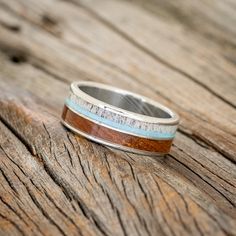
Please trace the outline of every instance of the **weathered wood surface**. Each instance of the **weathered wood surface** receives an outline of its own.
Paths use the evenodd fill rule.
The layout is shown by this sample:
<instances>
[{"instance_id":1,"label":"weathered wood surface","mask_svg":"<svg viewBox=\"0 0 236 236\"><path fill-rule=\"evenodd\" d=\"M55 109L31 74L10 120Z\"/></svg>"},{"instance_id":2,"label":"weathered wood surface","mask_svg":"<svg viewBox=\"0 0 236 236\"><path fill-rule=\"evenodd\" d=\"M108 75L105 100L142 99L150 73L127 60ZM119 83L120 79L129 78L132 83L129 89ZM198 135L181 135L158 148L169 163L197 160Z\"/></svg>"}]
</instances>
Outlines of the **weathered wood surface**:
<instances>
[{"instance_id":1,"label":"weathered wood surface","mask_svg":"<svg viewBox=\"0 0 236 236\"><path fill-rule=\"evenodd\" d=\"M236 90L236 57L235 40L236 28L235 1L170 1L152 0L144 1L72 0L67 1L47 0L0 0L0 184L0 235L236 235ZM164 158L154 158L130 154L104 147L72 134L60 124L60 116L70 81L84 79L103 82L131 90L150 97L176 110L181 115L181 124L170 154Z\"/></svg>"}]
</instances>

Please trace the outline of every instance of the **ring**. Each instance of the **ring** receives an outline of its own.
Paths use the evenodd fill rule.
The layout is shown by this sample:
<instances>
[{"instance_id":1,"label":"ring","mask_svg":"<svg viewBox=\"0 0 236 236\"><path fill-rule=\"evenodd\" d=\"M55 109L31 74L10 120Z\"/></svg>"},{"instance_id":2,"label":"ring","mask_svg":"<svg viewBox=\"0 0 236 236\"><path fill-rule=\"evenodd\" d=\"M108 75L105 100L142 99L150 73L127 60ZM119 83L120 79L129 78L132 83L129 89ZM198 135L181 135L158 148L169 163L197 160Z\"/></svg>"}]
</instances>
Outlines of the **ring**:
<instances>
[{"instance_id":1,"label":"ring","mask_svg":"<svg viewBox=\"0 0 236 236\"><path fill-rule=\"evenodd\" d=\"M78 134L98 143L106 145L126 151L146 155L163 155L169 153L173 139L175 135L179 121L179 116L174 112L168 108L146 97L121 89L99 83L86 81L72 82L70 89L70 93L65 103L62 115L62 123L69 129Z\"/></svg>"}]
</instances>

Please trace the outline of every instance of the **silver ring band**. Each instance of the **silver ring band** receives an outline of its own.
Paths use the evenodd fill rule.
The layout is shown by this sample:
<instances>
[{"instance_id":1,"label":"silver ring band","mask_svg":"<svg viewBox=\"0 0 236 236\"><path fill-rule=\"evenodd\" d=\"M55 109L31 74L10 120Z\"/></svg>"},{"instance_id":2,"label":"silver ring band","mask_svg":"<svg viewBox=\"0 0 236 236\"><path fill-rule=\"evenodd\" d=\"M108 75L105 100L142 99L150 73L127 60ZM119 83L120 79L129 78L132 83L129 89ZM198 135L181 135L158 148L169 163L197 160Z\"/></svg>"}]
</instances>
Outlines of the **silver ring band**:
<instances>
[{"instance_id":1,"label":"silver ring band","mask_svg":"<svg viewBox=\"0 0 236 236\"><path fill-rule=\"evenodd\" d=\"M81 135L86 137L91 140L124 150L134 152L146 154L163 154L169 151L171 143L174 137L179 121L178 115L168 108L150 99L140 95L110 86L98 83L85 81L81 81L72 83L69 96L66 100L62 118L65 125ZM165 148L157 146L164 146L169 146ZM91 128L84 127L85 124ZM124 141L120 140L122 136Z\"/></svg>"}]
</instances>

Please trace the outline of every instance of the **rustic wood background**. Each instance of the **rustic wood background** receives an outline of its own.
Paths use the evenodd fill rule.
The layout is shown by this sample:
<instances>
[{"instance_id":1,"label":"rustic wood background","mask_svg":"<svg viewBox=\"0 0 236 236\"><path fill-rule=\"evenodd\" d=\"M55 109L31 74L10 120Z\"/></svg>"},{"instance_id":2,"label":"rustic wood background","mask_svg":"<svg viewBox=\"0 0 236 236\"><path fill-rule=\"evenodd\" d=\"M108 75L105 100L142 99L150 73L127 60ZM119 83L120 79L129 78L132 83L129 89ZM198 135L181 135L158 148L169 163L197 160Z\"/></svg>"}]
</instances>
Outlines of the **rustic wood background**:
<instances>
[{"instance_id":1,"label":"rustic wood background","mask_svg":"<svg viewBox=\"0 0 236 236\"><path fill-rule=\"evenodd\" d=\"M177 0L173 1L157 0L63 0L0 0L0 186L0 235L97 235L143 235L214 235L236 235L236 68L236 0ZM181 123L170 154L163 158L154 158L130 154L101 146L71 133L60 124L60 116L69 85L73 80L90 80L102 82L130 90L150 97L172 108L181 115Z\"/></svg>"}]
</instances>

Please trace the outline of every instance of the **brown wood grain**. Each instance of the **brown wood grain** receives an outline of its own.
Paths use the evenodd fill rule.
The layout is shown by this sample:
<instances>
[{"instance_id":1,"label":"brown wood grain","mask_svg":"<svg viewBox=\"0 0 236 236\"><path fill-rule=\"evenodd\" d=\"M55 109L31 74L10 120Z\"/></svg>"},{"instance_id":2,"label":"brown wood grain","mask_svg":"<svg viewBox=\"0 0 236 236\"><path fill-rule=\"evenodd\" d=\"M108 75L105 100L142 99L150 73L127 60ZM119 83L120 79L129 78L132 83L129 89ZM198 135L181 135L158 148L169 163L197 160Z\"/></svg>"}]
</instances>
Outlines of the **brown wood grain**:
<instances>
[{"instance_id":1,"label":"brown wood grain","mask_svg":"<svg viewBox=\"0 0 236 236\"><path fill-rule=\"evenodd\" d=\"M97 124L75 113L71 110L65 105L63 109L62 116L63 121L75 129L95 138L101 139L102 141L106 141L112 144L115 144L133 149L136 149L142 151L155 152L161 155L168 154L170 150L171 146L173 140L154 140L146 138L139 137L132 135L120 132Z\"/></svg>"},{"instance_id":2,"label":"brown wood grain","mask_svg":"<svg viewBox=\"0 0 236 236\"><path fill-rule=\"evenodd\" d=\"M0 0L0 235L164 235L236 235L236 165L235 54L235 30L234 1L187 1L137 0L128 1L108 0L92 1L74 0L65 1L51 0ZM61 125L60 119L65 97L67 96L70 81L82 79L102 82L143 94L175 110L181 116L181 123L169 155L157 158L127 153L96 144L74 134Z\"/></svg>"},{"instance_id":3,"label":"brown wood grain","mask_svg":"<svg viewBox=\"0 0 236 236\"><path fill-rule=\"evenodd\" d=\"M202 234L210 234L214 235L216 230L220 235L229 234L234 235L235 229L235 212L231 210L235 200L235 189L232 173L227 180L227 172L224 173L224 184L221 177L217 177L219 166L214 170L215 174L207 173L203 167L198 167L202 174L202 179L211 178L218 191L213 188L195 174L195 178L176 158L179 154L182 161L189 156L187 147L177 143L170 157L153 159L149 157L139 156L108 149L88 141L65 130L60 123L60 117L50 114L51 110L44 103L33 96L14 87L10 88L5 84L2 88L0 103L1 109L1 119L8 128L18 137L22 140L21 145L28 150L27 159L23 155L22 150L16 146L14 150L6 132L1 132L1 147L5 154L16 163L21 162L19 171L23 171L29 181L29 186L35 178L45 190L38 195L30 194L33 203L50 223L54 229L53 234L79 234L80 231L89 234L86 230L83 221L79 220L81 211L93 233L122 235L129 234L170 234L174 230L179 234L188 235L189 233L198 234L200 226ZM75 211L74 215L65 209L55 192L54 186L45 189L45 183L50 179L60 187L67 200L70 207ZM25 210L19 198L19 208L16 208L6 193L2 192L3 200L20 215ZM20 191L18 184L5 168L4 173L11 188ZM35 164L29 161L34 157L38 161L38 165L46 171L46 176L41 170L42 182L38 177ZM49 198L56 207L53 211L44 201L40 200L40 196ZM198 150L198 162L205 161L200 159L206 149L199 145L196 149ZM18 222L17 226L26 235L29 228ZM41 227L40 215L36 214L35 224ZM76 224L74 233L66 221ZM217 195L219 189L224 196L223 200L213 201L222 197ZM225 191L219 187L223 184L232 193ZM6 215L3 210L4 215L14 221L14 214ZM42 227L42 232L47 234L51 233ZM62 224L63 217L59 215L63 215L68 219ZM215 154L214 161L222 159ZM186 139L180 136L180 141L182 142ZM176 214L181 214L180 218L176 218ZM197 168L197 165L193 163L193 168ZM178 150L183 148L186 153ZM234 172L235 167L229 167ZM187 165L192 168L191 162ZM55 211L60 211L58 216Z\"/></svg>"},{"instance_id":4,"label":"brown wood grain","mask_svg":"<svg viewBox=\"0 0 236 236\"><path fill-rule=\"evenodd\" d=\"M1 33L4 37L1 38L5 53L11 58L12 54L21 54L26 55L29 64L42 70L52 75L61 81L68 82L79 79L92 79L96 81L105 82L128 89L150 97L177 111L181 115L183 128L185 132L192 133L200 139L212 145L219 151L232 160L236 160L235 139L233 135L235 132L234 118L236 115L235 109L231 108L226 104L194 83L190 82L182 77L177 76L170 70L166 71L163 67L159 67L159 64L155 62L156 71L162 71L162 73L156 75L154 83L159 86L151 86L147 83L143 85L143 80L138 80L119 70L111 68L107 63L102 61L88 53L83 51L79 48L76 54L74 54L74 49L65 44L64 41L55 37L51 37L43 31L38 28L33 34L30 33L32 29L32 25L11 14L7 11L2 11L0 15L8 26L16 22L20 23L25 30L18 34L12 32L3 28ZM132 45L124 51L130 51L134 54ZM147 59L144 53L139 56L135 54L135 58L141 57ZM173 87L173 78L179 78L175 82ZM150 75L148 74L144 76L147 80ZM231 88L225 83L221 83L225 86ZM183 88L184 93L180 93L181 88ZM65 51L64 55L60 51ZM226 138L227 142L222 141ZM123 56L122 60L127 58ZM144 65L142 62L139 66ZM39 38L41 40L34 40ZM150 62L148 61L148 67ZM162 76L159 80L160 75Z\"/></svg>"}]
</instances>

